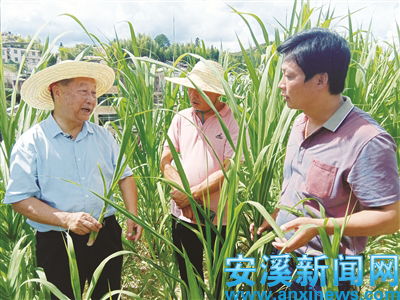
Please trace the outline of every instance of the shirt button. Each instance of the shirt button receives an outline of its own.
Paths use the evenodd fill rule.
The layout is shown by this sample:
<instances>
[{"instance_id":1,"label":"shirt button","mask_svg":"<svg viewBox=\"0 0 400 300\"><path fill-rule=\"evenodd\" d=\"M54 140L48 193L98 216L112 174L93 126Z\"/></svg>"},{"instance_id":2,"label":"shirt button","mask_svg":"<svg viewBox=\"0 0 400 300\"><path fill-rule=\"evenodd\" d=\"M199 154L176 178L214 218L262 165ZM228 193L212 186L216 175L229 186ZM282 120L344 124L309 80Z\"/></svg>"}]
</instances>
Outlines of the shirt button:
<instances>
[{"instance_id":1,"label":"shirt button","mask_svg":"<svg viewBox=\"0 0 400 300\"><path fill-rule=\"evenodd\" d=\"M81 177L82 180L85 180L85 177Z\"/></svg>"},{"instance_id":2,"label":"shirt button","mask_svg":"<svg viewBox=\"0 0 400 300\"><path fill-rule=\"evenodd\" d=\"M86 198L89 198L89 195L85 195Z\"/></svg>"},{"instance_id":3,"label":"shirt button","mask_svg":"<svg viewBox=\"0 0 400 300\"><path fill-rule=\"evenodd\" d=\"M82 159L78 158L77 161L80 161Z\"/></svg>"}]
</instances>

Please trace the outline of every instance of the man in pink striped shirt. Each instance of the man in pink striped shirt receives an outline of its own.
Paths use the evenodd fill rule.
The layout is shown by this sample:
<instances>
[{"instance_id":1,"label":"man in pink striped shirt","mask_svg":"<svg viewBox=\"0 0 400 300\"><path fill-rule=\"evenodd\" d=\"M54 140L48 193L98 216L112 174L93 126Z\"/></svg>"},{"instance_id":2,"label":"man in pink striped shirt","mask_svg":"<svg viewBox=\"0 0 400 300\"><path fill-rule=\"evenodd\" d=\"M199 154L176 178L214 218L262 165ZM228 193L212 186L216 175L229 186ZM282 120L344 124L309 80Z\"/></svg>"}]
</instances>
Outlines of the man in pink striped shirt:
<instances>
[{"instance_id":1,"label":"man in pink striped shirt","mask_svg":"<svg viewBox=\"0 0 400 300\"><path fill-rule=\"evenodd\" d=\"M215 226L218 221L215 215L217 213L221 187L224 179L223 168L228 168L229 160L234 154L233 148L229 142L215 113L214 109L217 111L228 130L234 145L236 145L239 131L237 123L232 112L226 103L220 101L220 97L225 94L221 81L224 73L222 66L214 61L202 60L197 63L186 78L165 78L172 82L187 87L190 101L192 107L181 111L176 114L171 123L168 134L173 146L178 153L194 199L205 209L206 216ZM199 275L203 277L202 263L203 251L203 244L189 227L197 229L197 223L205 225L205 220L196 220L187 195L174 188L171 193L172 232L174 244L181 250L185 250ZM182 186L181 179L173 163L172 151L166 141L161 161L161 169L165 178ZM188 284L185 260L177 253L177 258L182 279ZM213 109L197 90L195 86L204 92L213 105ZM222 226L221 236L225 236L226 226ZM215 234L212 230L212 244L214 247ZM226 216L224 212L222 224L226 225ZM197 214L201 215L199 209Z\"/></svg>"}]
</instances>

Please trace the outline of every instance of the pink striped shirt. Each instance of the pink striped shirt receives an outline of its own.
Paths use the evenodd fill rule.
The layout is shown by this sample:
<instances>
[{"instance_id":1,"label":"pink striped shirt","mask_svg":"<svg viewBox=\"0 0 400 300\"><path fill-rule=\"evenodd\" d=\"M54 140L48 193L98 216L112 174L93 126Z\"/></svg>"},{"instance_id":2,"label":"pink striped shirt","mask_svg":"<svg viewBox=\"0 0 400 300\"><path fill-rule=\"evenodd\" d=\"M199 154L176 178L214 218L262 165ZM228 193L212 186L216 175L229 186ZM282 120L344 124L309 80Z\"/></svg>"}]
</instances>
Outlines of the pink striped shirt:
<instances>
[{"instance_id":1,"label":"pink striped shirt","mask_svg":"<svg viewBox=\"0 0 400 300\"><path fill-rule=\"evenodd\" d=\"M221 169L223 165L224 160L232 157L234 153L224 133L217 117L214 115L209 118L202 124L200 119L196 114L193 108L188 108L177 113L174 117L168 130L168 134L175 148L180 155L180 159L187 178L191 187L199 184L205 180L209 175ZM228 129L234 145L236 145L239 131L238 125L229 107L226 104L219 112L222 119ZM220 195L220 191L216 191L210 195L210 209L217 213ZM194 223L182 215L182 211L178 208L174 201L171 201L171 213L175 216L187 222ZM222 223L226 225L226 212ZM214 224L217 224L217 218L214 218ZM167 142L163 147L168 147Z\"/></svg>"}]
</instances>

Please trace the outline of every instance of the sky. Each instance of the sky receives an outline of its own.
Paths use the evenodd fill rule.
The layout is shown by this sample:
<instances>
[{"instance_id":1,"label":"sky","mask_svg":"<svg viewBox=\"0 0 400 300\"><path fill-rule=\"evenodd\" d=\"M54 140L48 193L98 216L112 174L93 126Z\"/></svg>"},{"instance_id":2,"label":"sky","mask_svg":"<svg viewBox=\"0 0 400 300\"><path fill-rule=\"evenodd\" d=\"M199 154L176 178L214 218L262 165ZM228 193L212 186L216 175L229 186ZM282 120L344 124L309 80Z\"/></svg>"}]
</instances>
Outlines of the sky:
<instances>
[{"instance_id":1,"label":"sky","mask_svg":"<svg viewBox=\"0 0 400 300\"><path fill-rule=\"evenodd\" d=\"M120 38L127 38L129 34L129 28L126 21L130 21L133 25L136 33L144 33L154 38L157 34L164 33L171 42L188 42L193 41L198 37L206 42L207 46L213 45L219 48L222 44L224 50L239 51L238 37L246 46L252 44L250 34L244 22L238 15L232 12L231 6L237 10L256 14L264 23L268 31L272 34L279 25L278 21L283 24L287 24L293 5L293 1L282 0L234 1L205 0L201 1L177 0L173 1L131 0L41 0L0 0L0 23L2 32L10 31L16 34L33 36L39 29L43 27L39 36L42 41L48 36L52 40L63 34L56 44L62 41L65 46L71 46L77 43L90 43L87 37L79 26L72 18L59 15L67 13L76 16L85 26L89 31L97 35L101 40L106 41L115 37L116 32ZM337 31L344 31L348 21L339 18L347 15L348 10L354 13L352 17L354 28L368 29L369 23L376 38L383 40L391 40L396 33L396 21L400 24L400 0L310 0L311 7L317 8L322 7L324 12L330 6L338 17L333 23ZM255 20L248 18L259 41L263 41L261 31Z\"/></svg>"}]
</instances>

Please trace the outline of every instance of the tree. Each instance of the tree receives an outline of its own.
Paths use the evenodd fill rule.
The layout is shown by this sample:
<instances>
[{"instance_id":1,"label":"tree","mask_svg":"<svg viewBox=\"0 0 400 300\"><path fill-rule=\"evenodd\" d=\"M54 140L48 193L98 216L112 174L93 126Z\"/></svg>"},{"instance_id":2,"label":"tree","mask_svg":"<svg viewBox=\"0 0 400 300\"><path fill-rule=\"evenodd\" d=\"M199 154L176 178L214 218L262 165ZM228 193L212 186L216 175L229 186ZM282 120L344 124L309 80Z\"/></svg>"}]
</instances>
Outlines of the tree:
<instances>
[{"instance_id":1,"label":"tree","mask_svg":"<svg viewBox=\"0 0 400 300\"><path fill-rule=\"evenodd\" d=\"M77 44L71 47L65 47L61 46L61 42L60 44L59 51L59 55L61 60L74 60L76 56L89 47L89 45L85 44ZM93 55L93 51L91 48L86 55Z\"/></svg>"},{"instance_id":2,"label":"tree","mask_svg":"<svg viewBox=\"0 0 400 300\"><path fill-rule=\"evenodd\" d=\"M165 48L163 47L168 47L170 46L170 42L166 35L164 34L160 34L156 36L154 40L155 40L155 41L160 47Z\"/></svg>"},{"instance_id":3,"label":"tree","mask_svg":"<svg viewBox=\"0 0 400 300\"><path fill-rule=\"evenodd\" d=\"M57 63L57 55L51 54L48 60L47 66L51 66Z\"/></svg>"},{"instance_id":4,"label":"tree","mask_svg":"<svg viewBox=\"0 0 400 300\"><path fill-rule=\"evenodd\" d=\"M219 53L218 49L217 49L212 46L211 47L210 52L210 56L212 60L218 61L219 57Z\"/></svg>"},{"instance_id":5,"label":"tree","mask_svg":"<svg viewBox=\"0 0 400 300\"><path fill-rule=\"evenodd\" d=\"M195 42L195 47L199 47L200 45L200 41L199 37L196 37Z\"/></svg>"}]
</instances>

